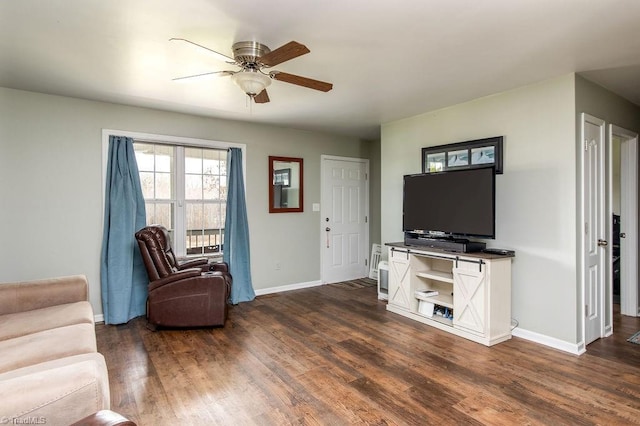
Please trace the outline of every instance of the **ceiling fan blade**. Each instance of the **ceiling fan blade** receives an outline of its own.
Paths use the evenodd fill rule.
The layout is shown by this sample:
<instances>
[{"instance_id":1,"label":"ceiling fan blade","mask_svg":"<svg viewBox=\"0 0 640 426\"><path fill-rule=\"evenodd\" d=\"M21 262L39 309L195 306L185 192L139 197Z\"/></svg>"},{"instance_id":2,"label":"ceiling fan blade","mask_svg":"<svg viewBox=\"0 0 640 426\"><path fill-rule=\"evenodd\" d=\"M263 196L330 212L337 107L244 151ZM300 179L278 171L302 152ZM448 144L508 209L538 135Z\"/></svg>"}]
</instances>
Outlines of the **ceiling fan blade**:
<instances>
[{"instance_id":1,"label":"ceiling fan blade","mask_svg":"<svg viewBox=\"0 0 640 426\"><path fill-rule=\"evenodd\" d=\"M327 92L331 90L333 86L333 84L300 76L292 74L281 72L276 71L269 74L273 79L309 88L320 91Z\"/></svg>"},{"instance_id":2,"label":"ceiling fan blade","mask_svg":"<svg viewBox=\"0 0 640 426\"><path fill-rule=\"evenodd\" d=\"M264 89L257 95L253 98L255 103L265 103L270 102L270 100L266 89Z\"/></svg>"},{"instance_id":3,"label":"ceiling fan blade","mask_svg":"<svg viewBox=\"0 0 640 426\"><path fill-rule=\"evenodd\" d=\"M194 78L202 77L211 75L224 76L228 75L232 75L235 73L231 71L216 71L214 72L210 72L192 75L174 78L173 77L172 81L177 81Z\"/></svg>"},{"instance_id":4,"label":"ceiling fan blade","mask_svg":"<svg viewBox=\"0 0 640 426\"><path fill-rule=\"evenodd\" d=\"M269 67L274 66L302 55L309 53L311 51L306 46L294 41L292 41L260 57L259 62Z\"/></svg>"},{"instance_id":5,"label":"ceiling fan blade","mask_svg":"<svg viewBox=\"0 0 640 426\"><path fill-rule=\"evenodd\" d=\"M174 41L186 43L206 50L210 52L212 54L218 59L225 62L231 63L235 63L234 59L230 57L201 45L185 39L179 38L172 38L168 40L170 41Z\"/></svg>"}]
</instances>

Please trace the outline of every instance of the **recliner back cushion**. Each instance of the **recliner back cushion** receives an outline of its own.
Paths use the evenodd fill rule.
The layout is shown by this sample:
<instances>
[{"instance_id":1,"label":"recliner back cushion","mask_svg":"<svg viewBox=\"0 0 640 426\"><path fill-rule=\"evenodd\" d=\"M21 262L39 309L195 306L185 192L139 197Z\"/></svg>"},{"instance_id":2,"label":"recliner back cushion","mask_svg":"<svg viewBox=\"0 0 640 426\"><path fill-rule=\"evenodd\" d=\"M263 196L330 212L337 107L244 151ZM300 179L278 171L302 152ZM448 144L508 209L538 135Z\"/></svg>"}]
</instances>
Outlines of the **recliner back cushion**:
<instances>
[{"instance_id":1,"label":"recliner back cushion","mask_svg":"<svg viewBox=\"0 0 640 426\"><path fill-rule=\"evenodd\" d=\"M176 271L175 267L171 265L165 250L165 239L163 233L156 228L147 227L135 234L138 241L145 245L147 253L141 250L143 257L148 254L156 270L159 278L163 278ZM149 273L150 278L155 274Z\"/></svg>"},{"instance_id":2,"label":"recliner back cushion","mask_svg":"<svg viewBox=\"0 0 640 426\"><path fill-rule=\"evenodd\" d=\"M172 249L170 236L168 230L163 226L156 226L156 229L153 230L158 234L158 238L163 247L169 262L172 268L176 269L178 265L177 259Z\"/></svg>"}]
</instances>

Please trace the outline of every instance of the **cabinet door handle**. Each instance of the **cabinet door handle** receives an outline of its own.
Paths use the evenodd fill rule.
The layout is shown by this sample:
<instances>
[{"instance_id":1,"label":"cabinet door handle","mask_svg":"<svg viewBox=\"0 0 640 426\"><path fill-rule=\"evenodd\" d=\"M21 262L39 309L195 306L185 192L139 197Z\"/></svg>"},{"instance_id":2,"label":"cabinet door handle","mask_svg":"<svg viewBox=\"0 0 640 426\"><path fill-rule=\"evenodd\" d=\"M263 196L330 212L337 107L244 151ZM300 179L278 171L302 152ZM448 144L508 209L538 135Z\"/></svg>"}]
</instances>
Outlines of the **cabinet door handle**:
<instances>
[{"instance_id":1,"label":"cabinet door handle","mask_svg":"<svg viewBox=\"0 0 640 426\"><path fill-rule=\"evenodd\" d=\"M604 247L608 246L608 242L606 240L600 239L599 239L597 244L599 245L597 246Z\"/></svg>"}]
</instances>

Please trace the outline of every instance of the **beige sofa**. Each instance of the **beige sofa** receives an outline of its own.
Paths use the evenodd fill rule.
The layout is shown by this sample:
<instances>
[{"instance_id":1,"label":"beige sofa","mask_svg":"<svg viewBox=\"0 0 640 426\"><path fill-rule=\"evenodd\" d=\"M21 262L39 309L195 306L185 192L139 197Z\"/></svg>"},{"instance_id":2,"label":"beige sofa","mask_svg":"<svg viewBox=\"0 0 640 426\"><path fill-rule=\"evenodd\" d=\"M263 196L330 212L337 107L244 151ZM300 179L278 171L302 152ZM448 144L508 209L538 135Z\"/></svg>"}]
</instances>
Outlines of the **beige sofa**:
<instances>
[{"instance_id":1,"label":"beige sofa","mask_svg":"<svg viewBox=\"0 0 640 426\"><path fill-rule=\"evenodd\" d=\"M94 413L109 408L110 400L107 370L104 357L97 352L93 313L92 308L88 301L88 285L85 276L72 276L52 279L28 282L0 284L0 422L11 424L24 423L45 423L49 425L68 425Z\"/></svg>"}]
</instances>

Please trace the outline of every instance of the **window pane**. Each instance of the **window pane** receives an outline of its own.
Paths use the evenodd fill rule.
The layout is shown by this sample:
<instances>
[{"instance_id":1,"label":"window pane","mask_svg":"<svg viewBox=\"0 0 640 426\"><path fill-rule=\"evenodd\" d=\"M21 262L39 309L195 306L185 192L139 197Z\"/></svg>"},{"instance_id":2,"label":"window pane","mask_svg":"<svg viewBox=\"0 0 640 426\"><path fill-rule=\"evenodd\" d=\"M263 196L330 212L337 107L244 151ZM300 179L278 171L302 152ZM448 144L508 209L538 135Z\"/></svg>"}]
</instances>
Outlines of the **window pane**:
<instances>
[{"instance_id":1,"label":"window pane","mask_svg":"<svg viewBox=\"0 0 640 426\"><path fill-rule=\"evenodd\" d=\"M219 162L220 156L220 151L214 150L203 150L203 173L207 174L211 174L218 175L220 172L220 166Z\"/></svg>"},{"instance_id":2,"label":"window pane","mask_svg":"<svg viewBox=\"0 0 640 426\"><path fill-rule=\"evenodd\" d=\"M156 172L164 172L169 173L173 172L173 167L174 147L161 145L156 145L156 149L155 151L156 155L156 159L155 168Z\"/></svg>"},{"instance_id":3,"label":"window pane","mask_svg":"<svg viewBox=\"0 0 640 426\"><path fill-rule=\"evenodd\" d=\"M173 214L172 215L173 209L173 203L156 203L156 219L155 223L162 225L171 231L174 227Z\"/></svg>"},{"instance_id":4,"label":"window pane","mask_svg":"<svg viewBox=\"0 0 640 426\"><path fill-rule=\"evenodd\" d=\"M185 173L202 174L202 149L194 148L185 148Z\"/></svg>"},{"instance_id":5,"label":"window pane","mask_svg":"<svg viewBox=\"0 0 640 426\"><path fill-rule=\"evenodd\" d=\"M208 230L218 227L216 224L219 220L219 205L215 204L204 204L204 228Z\"/></svg>"},{"instance_id":6,"label":"window pane","mask_svg":"<svg viewBox=\"0 0 640 426\"><path fill-rule=\"evenodd\" d=\"M215 235L214 233L215 240L215 244L217 248L216 252L222 252L223 242L224 241L223 234L223 230L216 230Z\"/></svg>"},{"instance_id":7,"label":"window pane","mask_svg":"<svg viewBox=\"0 0 640 426\"><path fill-rule=\"evenodd\" d=\"M186 203L186 221L187 225L186 234L186 254L202 254L203 240L203 207L201 203Z\"/></svg>"},{"instance_id":8,"label":"window pane","mask_svg":"<svg viewBox=\"0 0 640 426\"><path fill-rule=\"evenodd\" d=\"M205 200L214 200L219 199L220 191L220 178L217 176L208 175L204 175L203 178L204 182L203 195Z\"/></svg>"},{"instance_id":9,"label":"window pane","mask_svg":"<svg viewBox=\"0 0 640 426\"><path fill-rule=\"evenodd\" d=\"M186 203L186 216L187 230L195 230L193 229L202 230L203 228L203 205L199 203Z\"/></svg>"},{"instance_id":10,"label":"window pane","mask_svg":"<svg viewBox=\"0 0 640 426\"><path fill-rule=\"evenodd\" d=\"M227 179L225 175L221 175L223 176L220 176L220 194L219 196L221 200L226 200L227 198Z\"/></svg>"},{"instance_id":11,"label":"window pane","mask_svg":"<svg viewBox=\"0 0 640 426\"><path fill-rule=\"evenodd\" d=\"M173 229L173 213L172 215L173 207L173 203L145 203L147 224L159 224L164 226L169 230Z\"/></svg>"},{"instance_id":12,"label":"window pane","mask_svg":"<svg viewBox=\"0 0 640 426\"><path fill-rule=\"evenodd\" d=\"M203 195L202 180L202 175L185 175L185 199L192 200L202 200Z\"/></svg>"},{"instance_id":13,"label":"window pane","mask_svg":"<svg viewBox=\"0 0 640 426\"><path fill-rule=\"evenodd\" d=\"M226 154L221 154L220 167L220 174L226 176L227 172L226 167Z\"/></svg>"},{"instance_id":14,"label":"window pane","mask_svg":"<svg viewBox=\"0 0 640 426\"><path fill-rule=\"evenodd\" d=\"M154 146L149 144L144 144L135 142L134 145L134 150L137 164L139 171L154 171Z\"/></svg>"},{"instance_id":15,"label":"window pane","mask_svg":"<svg viewBox=\"0 0 640 426\"><path fill-rule=\"evenodd\" d=\"M152 203L145 203L146 219L146 221L147 225L154 224L155 212L155 205Z\"/></svg>"},{"instance_id":16,"label":"window pane","mask_svg":"<svg viewBox=\"0 0 640 426\"><path fill-rule=\"evenodd\" d=\"M155 199L172 199L173 191L172 178L171 174L167 173L156 173L156 178Z\"/></svg>"},{"instance_id":17,"label":"window pane","mask_svg":"<svg viewBox=\"0 0 640 426\"><path fill-rule=\"evenodd\" d=\"M141 184L144 199L154 199L154 176L153 172L139 172Z\"/></svg>"},{"instance_id":18,"label":"window pane","mask_svg":"<svg viewBox=\"0 0 640 426\"><path fill-rule=\"evenodd\" d=\"M188 255L201 254L203 253L203 249L204 243L203 234L202 230L187 230L186 241L186 252Z\"/></svg>"}]
</instances>

